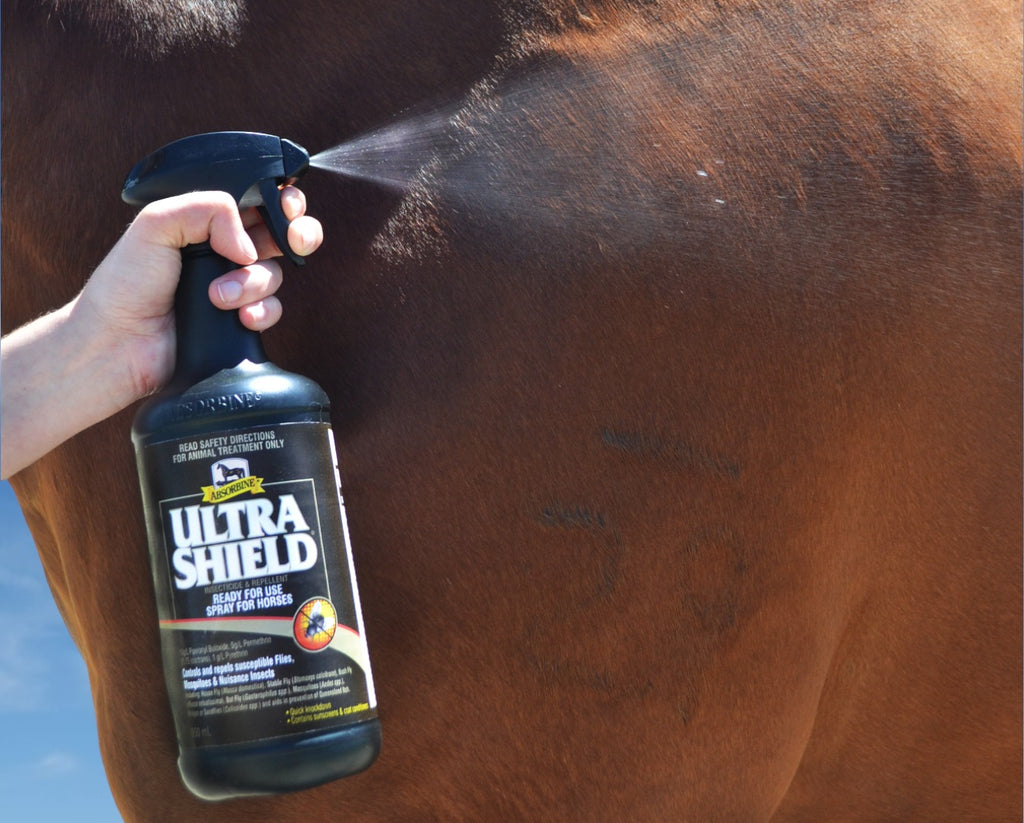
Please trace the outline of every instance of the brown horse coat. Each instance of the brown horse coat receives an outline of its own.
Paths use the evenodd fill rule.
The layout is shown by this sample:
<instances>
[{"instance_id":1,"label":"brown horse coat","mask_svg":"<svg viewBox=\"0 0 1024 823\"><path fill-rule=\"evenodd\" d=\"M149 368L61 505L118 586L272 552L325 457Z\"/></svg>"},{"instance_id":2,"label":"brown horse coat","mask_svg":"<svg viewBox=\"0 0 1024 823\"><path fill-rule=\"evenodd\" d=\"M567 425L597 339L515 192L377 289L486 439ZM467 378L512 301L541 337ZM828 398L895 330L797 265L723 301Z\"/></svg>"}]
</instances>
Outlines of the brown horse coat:
<instances>
[{"instance_id":1,"label":"brown horse coat","mask_svg":"<svg viewBox=\"0 0 1024 823\"><path fill-rule=\"evenodd\" d=\"M328 239L306 270L287 274L284 321L265 338L275 362L318 380L330 395L385 737L382 757L366 774L296 795L211 805L194 800L178 782L126 411L70 441L13 479L56 598L90 671L105 765L121 812L130 821L321 818L363 820L1003 821L1019 815L1021 762L1021 112L1020 3L905 2L482 2L48 2L3 1L3 306L5 331L71 298L130 218L117 196L123 173L155 146L194 132L238 128L279 133L316 151L383 123L413 105L458 101L445 129L424 149L413 187L402 195L320 174L303 185Z\"/></svg>"}]
</instances>

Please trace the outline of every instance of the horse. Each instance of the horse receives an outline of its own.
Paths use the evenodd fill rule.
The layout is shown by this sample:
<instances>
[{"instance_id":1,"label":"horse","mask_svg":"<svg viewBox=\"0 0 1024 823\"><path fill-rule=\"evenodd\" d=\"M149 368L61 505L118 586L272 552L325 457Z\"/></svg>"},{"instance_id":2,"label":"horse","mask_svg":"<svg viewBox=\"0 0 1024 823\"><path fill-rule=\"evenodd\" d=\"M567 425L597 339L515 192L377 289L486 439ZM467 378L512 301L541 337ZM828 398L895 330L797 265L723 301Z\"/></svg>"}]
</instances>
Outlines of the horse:
<instances>
[{"instance_id":1,"label":"horse","mask_svg":"<svg viewBox=\"0 0 1024 823\"><path fill-rule=\"evenodd\" d=\"M446 3L164 0L3 2L3 322L6 331L72 298L132 217L117 195L126 170L154 148L187 134L236 128L280 134L316 151L429 112L444 112L400 187L318 172L302 182L327 241L304 271L289 271L281 293L286 316L264 339L273 362L313 378L328 390L385 743L367 772L303 792L205 804L190 795L175 776L176 742L161 673L157 623L126 410L70 440L12 479L60 611L88 667L105 770L125 821L211 821L238 814L288 822L328 816L363 821L587 820L592 821L1003 821L1021 812L1021 7L1020 2L701 0L452 0Z\"/></svg>"}]
</instances>

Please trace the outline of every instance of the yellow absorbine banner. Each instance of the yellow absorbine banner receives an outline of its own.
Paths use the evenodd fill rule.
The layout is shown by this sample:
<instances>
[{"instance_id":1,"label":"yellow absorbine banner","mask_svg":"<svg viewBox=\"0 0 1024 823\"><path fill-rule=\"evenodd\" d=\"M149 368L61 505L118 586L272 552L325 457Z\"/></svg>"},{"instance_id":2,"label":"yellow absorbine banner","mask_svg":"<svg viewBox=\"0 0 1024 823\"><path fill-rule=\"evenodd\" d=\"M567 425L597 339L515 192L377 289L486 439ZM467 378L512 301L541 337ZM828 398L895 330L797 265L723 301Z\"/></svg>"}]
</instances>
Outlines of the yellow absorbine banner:
<instances>
[{"instance_id":1,"label":"yellow absorbine banner","mask_svg":"<svg viewBox=\"0 0 1024 823\"><path fill-rule=\"evenodd\" d=\"M203 495L202 503L218 503L248 492L254 495L266 493L262 486L264 478L252 476L248 476L231 482L220 487L202 486Z\"/></svg>"}]
</instances>

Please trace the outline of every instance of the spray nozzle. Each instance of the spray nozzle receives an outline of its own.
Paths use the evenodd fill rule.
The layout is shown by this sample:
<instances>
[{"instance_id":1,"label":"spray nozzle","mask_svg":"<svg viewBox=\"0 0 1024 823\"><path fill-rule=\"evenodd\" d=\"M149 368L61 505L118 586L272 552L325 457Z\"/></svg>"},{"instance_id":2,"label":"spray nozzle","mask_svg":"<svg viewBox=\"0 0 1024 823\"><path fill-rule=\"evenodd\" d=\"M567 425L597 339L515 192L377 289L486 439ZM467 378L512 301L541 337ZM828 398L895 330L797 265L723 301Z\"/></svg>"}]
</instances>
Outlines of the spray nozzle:
<instances>
[{"instance_id":1,"label":"spray nozzle","mask_svg":"<svg viewBox=\"0 0 1024 823\"><path fill-rule=\"evenodd\" d=\"M280 249L294 263L301 265L304 260L293 252L287 242L288 221L281 208L279 190L282 185L295 182L309 167L310 155L305 149L290 140L263 133L223 131L191 136L172 142L140 161L127 176L121 198L131 205L143 206L153 201L194 191L226 191L243 207L256 206Z\"/></svg>"}]
</instances>

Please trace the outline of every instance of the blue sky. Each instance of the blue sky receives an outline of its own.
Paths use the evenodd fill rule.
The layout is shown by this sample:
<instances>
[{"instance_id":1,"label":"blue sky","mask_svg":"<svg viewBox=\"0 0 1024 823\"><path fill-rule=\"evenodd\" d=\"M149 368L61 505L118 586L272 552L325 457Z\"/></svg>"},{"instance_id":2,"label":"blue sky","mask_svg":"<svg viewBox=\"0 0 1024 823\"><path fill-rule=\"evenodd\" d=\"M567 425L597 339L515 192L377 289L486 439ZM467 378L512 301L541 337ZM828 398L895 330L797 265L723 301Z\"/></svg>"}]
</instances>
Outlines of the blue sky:
<instances>
[{"instance_id":1,"label":"blue sky","mask_svg":"<svg viewBox=\"0 0 1024 823\"><path fill-rule=\"evenodd\" d=\"M51 596L35 548L9 482L0 482L0 627L0 762L0 819L5 823L35 823L72 820L76 823L117 823L121 821L107 785L100 758L86 668L65 628Z\"/></svg>"}]
</instances>

